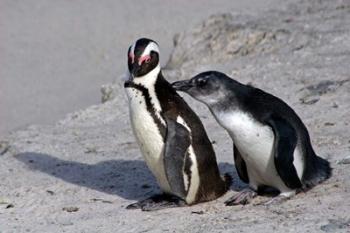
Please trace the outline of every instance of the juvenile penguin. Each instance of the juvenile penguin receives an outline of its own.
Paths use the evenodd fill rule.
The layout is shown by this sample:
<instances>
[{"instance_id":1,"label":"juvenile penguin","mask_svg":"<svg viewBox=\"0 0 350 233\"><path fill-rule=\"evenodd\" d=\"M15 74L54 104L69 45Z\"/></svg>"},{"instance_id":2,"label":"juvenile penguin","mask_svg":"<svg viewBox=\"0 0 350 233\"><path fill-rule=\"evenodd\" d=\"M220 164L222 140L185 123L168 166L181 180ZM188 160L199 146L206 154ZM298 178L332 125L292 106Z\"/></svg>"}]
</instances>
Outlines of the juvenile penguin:
<instances>
[{"instance_id":1,"label":"juvenile penguin","mask_svg":"<svg viewBox=\"0 0 350 233\"><path fill-rule=\"evenodd\" d=\"M306 190L330 177L331 169L328 161L316 155L311 144L308 130L293 109L280 99L257 88L239 83L222 73L214 71L207 71L199 74L189 80L175 82L171 85L177 90L185 92L201 102L207 105L219 124L228 131L234 143L234 160L238 175L245 182L249 184L249 188L242 191L226 201L227 205L245 204L259 193L263 193L267 186L278 190L280 195L273 199L270 203L278 202L293 195L300 190Z\"/></svg>"},{"instance_id":2,"label":"juvenile penguin","mask_svg":"<svg viewBox=\"0 0 350 233\"><path fill-rule=\"evenodd\" d=\"M230 184L230 177L221 178L219 171L214 150L202 124L199 118L164 78L162 74L159 59L159 48L156 42L142 37L129 47L128 54L128 67L130 74L129 78L124 85L129 101L130 118L133 131L147 165L155 177L163 193L151 197L128 206L128 210L138 208L149 211L179 206L183 206L216 199L227 191Z\"/></svg>"}]
</instances>

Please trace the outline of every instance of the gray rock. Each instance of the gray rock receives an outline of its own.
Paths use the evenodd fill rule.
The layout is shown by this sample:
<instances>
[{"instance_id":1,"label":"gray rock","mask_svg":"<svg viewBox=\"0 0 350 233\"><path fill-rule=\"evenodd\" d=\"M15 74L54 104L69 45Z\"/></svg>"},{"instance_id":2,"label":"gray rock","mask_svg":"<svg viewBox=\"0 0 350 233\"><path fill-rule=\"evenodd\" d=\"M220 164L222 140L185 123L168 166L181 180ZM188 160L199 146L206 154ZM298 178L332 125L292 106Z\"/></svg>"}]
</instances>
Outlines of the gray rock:
<instances>
[{"instance_id":1,"label":"gray rock","mask_svg":"<svg viewBox=\"0 0 350 233\"><path fill-rule=\"evenodd\" d=\"M285 37L289 36L290 32L282 30L275 30L271 28L266 28L255 22L237 22L235 17L230 14L222 14L212 16L207 20L193 29L177 35L174 39L174 44L175 48L167 65L168 68L177 68L182 66L186 63L208 63L209 58L221 61L238 56L245 56L249 54L260 53L267 53L275 50L281 45L277 42Z\"/></svg>"},{"instance_id":2,"label":"gray rock","mask_svg":"<svg viewBox=\"0 0 350 233\"><path fill-rule=\"evenodd\" d=\"M2 155L6 153L10 148L9 142L7 141L0 141L0 155Z\"/></svg>"},{"instance_id":3,"label":"gray rock","mask_svg":"<svg viewBox=\"0 0 350 233\"><path fill-rule=\"evenodd\" d=\"M350 156L348 156L338 161L337 160L337 164L350 164Z\"/></svg>"},{"instance_id":4,"label":"gray rock","mask_svg":"<svg viewBox=\"0 0 350 233\"><path fill-rule=\"evenodd\" d=\"M337 220L331 219L330 219L328 224L324 225L321 226L320 229L325 232L345 232L350 229L350 221ZM340 231L343 230L345 231Z\"/></svg>"},{"instance_id":5,"label":"gray rock","mask_svg":"<svg viewBox=\"0 0 350 233\"><path fill-rule=\"evenodd\" d=\"M117 88L119 87L115 84L106 84L102 86L100 90L101 90L101 102L104 103L115 98L116 96L116 92L120 91Z\"/></svg>"}]
</instances>

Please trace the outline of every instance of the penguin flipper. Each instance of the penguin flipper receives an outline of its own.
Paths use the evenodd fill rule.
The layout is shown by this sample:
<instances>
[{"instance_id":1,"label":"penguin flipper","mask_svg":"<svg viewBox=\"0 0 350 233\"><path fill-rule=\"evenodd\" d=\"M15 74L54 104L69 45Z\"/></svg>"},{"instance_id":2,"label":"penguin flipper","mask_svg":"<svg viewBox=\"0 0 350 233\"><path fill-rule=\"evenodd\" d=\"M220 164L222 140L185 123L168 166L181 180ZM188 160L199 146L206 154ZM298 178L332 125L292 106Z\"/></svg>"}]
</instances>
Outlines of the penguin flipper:
<instances>
[{"instance_id":1,"label":"penguin flipper","mask_svg":"<svg viewBox=\"0 0 350 233\"><path fill-rule=\"evenodd\" d=\"M242 181L246 182L244 183L249 183L249 178L248 176L246 164L237 148L235 145L233 145L234 149L234 159L235 165L238 175Z\"/></svg>"},{"instance_id":2,"label":"penguin flipper","mask_svg":"<svg viewBox=\"0 0 350 233\"><path fill-rule=\"evenodd\" d=\"M168 182L173 193L179 197L184 198L186 197L186 193L184 181L183 176L183 171L185 160L185 156L191 142L190 139L190 134L188 130L184 126L169 118L165 116L165 120L167 124L167 132L164 153L164 167Z\"/></svg>"},{"instance_id":3,"label":"penguin flipper","mask_svg":"<svg viewBox=\"0 0 350 233\"><path fill-rule=\"evenodd\" d=\"M284 119L277 117L272 116L265 122L272 128L274 135L274 143L273 147L274 161L277 172L287 187L293 189L300 188L302 185L295 168L293 164L294 156L294 152L297 142L297 137L295 129Z\"/></svg>"}]
</instances>

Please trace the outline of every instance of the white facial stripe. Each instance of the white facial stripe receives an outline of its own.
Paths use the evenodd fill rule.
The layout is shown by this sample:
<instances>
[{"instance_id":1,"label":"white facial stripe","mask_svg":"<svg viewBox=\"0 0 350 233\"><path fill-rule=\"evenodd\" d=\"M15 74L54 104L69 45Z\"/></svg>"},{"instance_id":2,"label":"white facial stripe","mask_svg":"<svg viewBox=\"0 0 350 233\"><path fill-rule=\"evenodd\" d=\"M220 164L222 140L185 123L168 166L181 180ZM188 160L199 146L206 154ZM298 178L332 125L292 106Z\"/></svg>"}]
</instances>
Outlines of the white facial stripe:
<instances>
[{"instance_id":1,"label":"white facial stripe","mask_svg":"<svg viewBox=\"0 0 350 233\"><path fill-rule=\"evenodd\" d=\"M133 56L134 54L135 50L134 52L136 44L137 43L134 43L131 48L130 51L130 52Z\"/></svg>"},{"instance_id":2,"label":"white facial stripe","mask_svg":"<svg viewBox=\"0 0 350 233\"><path fill-rule=\"evenodd\" d=\"M156 43L152 42L150 42L144 50L141 56L142 57L146 55L150 55L150 52L153 51L157 52L159 55L159 47Z\"/></svg>"}]
</instances>

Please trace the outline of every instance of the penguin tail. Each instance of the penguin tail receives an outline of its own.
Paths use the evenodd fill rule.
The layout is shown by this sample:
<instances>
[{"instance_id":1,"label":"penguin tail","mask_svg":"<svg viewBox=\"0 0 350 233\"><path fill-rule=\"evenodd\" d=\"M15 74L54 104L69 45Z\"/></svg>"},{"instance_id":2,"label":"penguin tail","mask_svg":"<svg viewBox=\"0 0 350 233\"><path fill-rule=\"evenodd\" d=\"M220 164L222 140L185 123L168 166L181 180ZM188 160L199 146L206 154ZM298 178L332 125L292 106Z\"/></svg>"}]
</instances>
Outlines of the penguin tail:
<instances>
[{"instance_id":1,"label":"penguin tail","mask_svg":"<svg viewBox=\"0 0 350 233\"><path fill-rule=\"evenodd\" d=\"M306 169L303 176L303 190L307 190L324 181L331 177L332 173L332 169L329 162L327 160L315 155L311 161L310 160L310 164L307 164Z\"/></svg>"},{"instance_id":2,"label":"penguin tail","mask_svg":"<svg viewBox=\"0 0 350 233\"><path fill-rule=\"evenodd\" d=\"M229 173L225 173L223 177L225 184L225 185L226 190L224 191L228 191L233 182L233 178L232 177Z\"/></svg>"}]
</instances>

